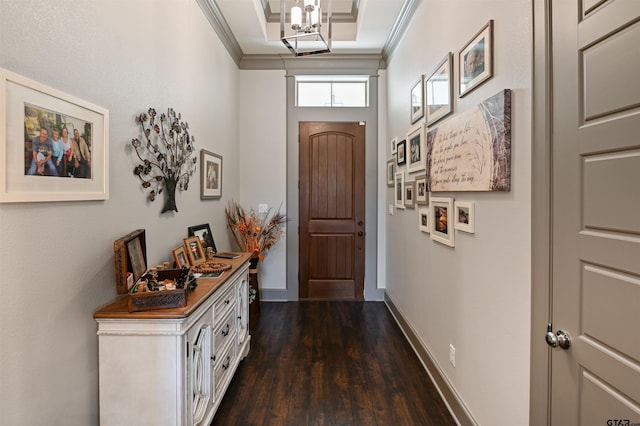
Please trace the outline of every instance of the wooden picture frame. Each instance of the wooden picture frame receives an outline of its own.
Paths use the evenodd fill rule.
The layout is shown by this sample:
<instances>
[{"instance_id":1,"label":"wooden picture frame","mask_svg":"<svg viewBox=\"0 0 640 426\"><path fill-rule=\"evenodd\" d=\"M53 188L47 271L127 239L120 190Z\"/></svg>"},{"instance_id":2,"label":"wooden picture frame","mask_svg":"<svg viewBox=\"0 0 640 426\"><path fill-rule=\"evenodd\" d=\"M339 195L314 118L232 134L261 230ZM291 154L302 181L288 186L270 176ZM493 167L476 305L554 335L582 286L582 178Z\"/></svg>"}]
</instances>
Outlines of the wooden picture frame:
<instances>
[{"instance_id":1,"label":"wooden picture frame","mask_svg":"<svg viewBox=\"0 0 640 426\"><path fill-rule=\"evenodd\" d=\"M387 186L392 187L394 186L395 161L396 160L392 159L391 159L387 161L386 178L387 182Z\"/></svg>"},{"instance_id":2,"label":"wooden picture frame","mask_svg":"<svg viewBox=\"0 0 640 426\"><path fill-rule=\"evenodd\" d=\"M415 201L415 183L416 182L412 181L410 182L406 182L404 186L404 197L405 207L410 208L414 208L416 204Z\"/></svg>"},{"instance_id":3,"label":"wooden picture frame","mask_svg":"<svg viewBox=\"0 0 640 426\"><path fill-rule=\"evenodd\" d=\"M202 225L192 226L188 227L188 236L197 236L199 237L204 250L210 247L213 249L214 253L217 251L211 230L209 224L200 224Z\"/></svg>"},{"instance_id":4,"label":"wooden picture frame","mask_svg":"<svg viewBox=\"0 0 640 426\"><path fill-rule=\"evenodd\" d=\"M482 28L458 53L459 93L459 97L463 97L493 76L493 20L489 20Z\"/></svg>"},{"instance_id":5,"label":"wooden picture frame","mask_svg":"<svg viewBox=\"0 0 640 426\"><path fill-rule=\"evenodd\" d=\"M453 225L453 218L451 217L454 213L453 208L453 199L449 197L431 197L429 206L430 222L430 229L431 239L454 248L455 236Z\"/></svg>"},{"instance_id":6,"label":"wooden picture frame","mask_svg":"<svg viewBox=\"0 0 640 426\"><path fill-rule=\"evenodd\" d=\"M399 166L406 164L406 140L403 140L399 142L398 141L397 146L396 165Z\"/></svg>"},{"instance_id":7,"label":"wooden picture frame","mask_svg":"<svg viewBox=\"0 0 640 426\"><path fill-rule=\"evenodd\" d=\"M395 173L394 185L395 197L395 207L399 209L405 209L405 205L404 194L405 194L404 187L404 171L400 171Z\"/></svg>"},{"instance_id":8,"label":"wooden picture frame","mask_svg":"<svg viewBox=\"0 0 640 426\"><path fill-rule=\"evenodd\" d=\"M173 248L172 253L177 269L188 268L190 267L189 261L183 245Z\"/></svg>"},{"instance_id":9,"label":"wooden picture frame","mask_svg":"<svg viewBox=\"0 0 640 426\"><path fill-rule=\"evenodd\" d=\"M144 229L137 229L114 241L114 257L116 281L116 290L118 294L123 294L128 292L130 288L146 271L146 238ZM135 261L136 264L135 269L133 264Z\"/></svg>"},{"instance_id":10,"label":"wooden picture frame","mask_svg":"<svg viewBox=\"0 0 640 426\"><path fill-rule=\"evenodd\" d=\"M454 225L455 229L465 232L473 234L475 233L475 210L473 202L468 202L456 201L454 204Z\"/></svg>"},{"instance_id":11,"label":"wooden picture frame","mask_svg":"<svg viewBox=\"0 0 640 426\"><path fill-rule=\"evenodd\" d=\"M420 231L426 233L430 233L429 214L429 209L427 208L422 208L424 209L419 209L418 214L418 226Z\"/></svg>"},{"instance_id":12,"label":"wooden picture frame","mask_svg":"<svg viewBox=\"0 0 640 426\"><path fill-rule=\"evenodd\" d=\"M200 198L201 200L210 199L220 199L222 194L223 172L222 168L223 162L223 158L222 156L203 149L201 151L201 165L200 169L201 177L201 193Z\"/></svg>"},{"instance_id":13,"label":"wooden picture frame","mask_svg":"<svg viewBox=\"0 0 640 426\"><path fill-rule=\"evenodd\" d=\"M206 257L204 249L201 243L200 237L196 236L192 236L184 239L184 249L187 254L188 259L191 266L195 266L206 261Z\"/></svg>"},{"instance_id":14,"label":"wooden picture frame","mask_svg":"<svg viewBox=\"0 0 640 426\"><path fill-rule=\"evenodd\" d=\"M452 102L453 96L453 56L450 51L441 62L436 67L429 76L425 78L425 111L426 125L430 126L453 112Z\"/></svg>"},{"instance_id":15,"label":"wooden picture frame","mask_svg":"<svg viewBox=\"0 0 640 426\"><path fill-rule=\"evenodd\" d=\"M421 123L410 130L406 137L406 144L408 145L406 149L407 156L406 160L408 173L414 173L426 170L426 146L424 125Z\"/></svg>"},{"instance_id":16,"label":"wooden picture frame","mask_svg":"<svg viewBox=\"0 0 640 426\"><path fill-rule=\"evenodd\" d=\"M4 169L0 176L0 202L49 202L62 201L105 200L109 198L109 168L108 159L109 111L103 108L63 92L4 69L0 68L0 165ZM75 156L70 159L64 155L57 159L53 156L52 136L55 129L61 134L64 128L69 132L69 139L73 139L74 130L78 130L81 141L77 144L81 154L77 167Z\"/></svg>"},{"instance_id":17,"label":"wooden picture frame","mask_svg":"<svg viewBox=\"0 0 640 426\"><path fill-rule=\"evenodd\" d=\"M420 175L415 177L416 192L415 199L417 205L428 205L429 195L426 175Z\"/></svg>"},{"instance_id":18,"label":"wooden picture frame","mask_svg":"<svg viewBox=\"0 0 640 426\"><path fill-rule=\"evenodd\" d=\"M412 124L416 122L424 116L424 95L423 80L424 76L421 75L419 79L412 87L410 93L411 96L410 121Z\"/></svg>"}]
</instances>

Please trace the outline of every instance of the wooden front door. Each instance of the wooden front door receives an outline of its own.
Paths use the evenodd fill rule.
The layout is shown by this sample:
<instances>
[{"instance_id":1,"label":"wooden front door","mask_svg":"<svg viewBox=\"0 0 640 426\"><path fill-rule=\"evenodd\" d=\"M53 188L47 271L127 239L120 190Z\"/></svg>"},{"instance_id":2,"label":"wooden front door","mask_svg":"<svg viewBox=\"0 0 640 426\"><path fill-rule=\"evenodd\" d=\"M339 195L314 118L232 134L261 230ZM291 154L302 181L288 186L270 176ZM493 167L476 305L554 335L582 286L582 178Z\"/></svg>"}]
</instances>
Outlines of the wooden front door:
<instances>
[{"instance_id":1,"label":"wooden front door","mask_svg":"<svg viewBox=\"0 0 640 426\"><path fill-rule=\"evenodd\" d=\"M569 348L551 347L551 425L628 425L640 423L640 247L640 85L637 80L640 75L640 0L564 0L552 2L551 10L552 134L552 241L551 341L560 329L568 334Z\"/></svg>"},{"instance_id":2,"label":"wooden front door","mask_svg":"<svg viewBox=\"0 0 640 426\"><path fill-rule=\"evenodd\" d=\"M304 122L299 125L300 150L299 169L299 208L300 218L299 241L299 299L362 300L364 296L365 214L365 125L357 123L334 123Z\"/></svg>"}]
</instances>

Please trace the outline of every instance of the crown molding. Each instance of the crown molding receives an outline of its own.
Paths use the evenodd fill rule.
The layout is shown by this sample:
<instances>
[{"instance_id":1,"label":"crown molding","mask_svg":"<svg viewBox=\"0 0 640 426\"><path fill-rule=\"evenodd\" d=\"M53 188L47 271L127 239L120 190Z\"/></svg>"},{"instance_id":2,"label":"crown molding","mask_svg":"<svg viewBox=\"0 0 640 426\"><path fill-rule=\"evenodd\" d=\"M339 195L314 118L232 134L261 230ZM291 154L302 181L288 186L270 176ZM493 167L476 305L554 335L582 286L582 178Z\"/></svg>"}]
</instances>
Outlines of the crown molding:
<instances>
[{"instance_id":1,"label":"crown molding","mask_svg":"<svg viewBox=\"0 0 640 426\"><path fill-rule=\"evenodd\" d=\"M202 11L224 46L238 67L244 54L237 40L228 24L215 0L196 0Z\"/></svg>"},{"instance_id":2,"label":"crown molding","mask_svg":"<svg viewBox=\"0 0 640 426\"><path fill-rule=\"evenodd\" d=\"M363 54L330 54L313 56L295 57L288 54L274 55L244 55L238 67L242 70L268 70L283 69L289 71L294 70L302 72L317 72L321 70L325 72L336 71L349 74L368 74L387 67L381 55Z\"/></svg>"},{"instance_id":3,"label":"crown molding","mask_svg":"<svg viewBox=\"0 0 640 426\"><path fill-rule=\"evenodd\" d=\"M347 70L356 70L385 69L393 53L400 41L414 13L423 0L405 0L390 34L380 55L360 54L332 54L298 58L287 55L274 54L260 55L244 53L215 0L196 0L205 16L238 67L243 70L298 69ZM352 15L357 16L358 9L360 0L354 0ZM265 8L270 10L268 0L262 0Z\"/></svg>"},{"instance_id":4,"label":"crown molding","mask_svg":"<svg viewBox=\"0 0 640 426\"><path fill-rule=\"evenodd\" d=\"M422 0L405 0L402 6L399 14L395 22L382 50L382 54L384 61L388 64L391 57L398 45L418 7L422 2Z\"/></svg>"}]
</instances>

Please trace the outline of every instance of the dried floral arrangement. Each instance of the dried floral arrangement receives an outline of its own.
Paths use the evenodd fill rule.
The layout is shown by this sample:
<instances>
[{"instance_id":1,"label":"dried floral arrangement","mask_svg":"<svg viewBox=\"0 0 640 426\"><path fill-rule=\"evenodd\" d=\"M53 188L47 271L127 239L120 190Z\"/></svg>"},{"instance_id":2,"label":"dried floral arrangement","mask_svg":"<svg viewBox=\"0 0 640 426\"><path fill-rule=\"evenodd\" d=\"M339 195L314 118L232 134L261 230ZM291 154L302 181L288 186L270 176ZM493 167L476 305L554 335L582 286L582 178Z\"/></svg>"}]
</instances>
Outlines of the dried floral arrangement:
<instances>
[{"instance_id":1,"label":"dried floral arrangement","mask_svg":"<svg viewBox=\"0 0 640 426\"><path fill-rule=\"evenodd\" d=\"M242 251L252 253L252 257L263 261L266 252L276 243L283 232L282 226L287 220L285 214L281 213L279 208L272 216L270 208L265 214L258 214L252 209L248 212L236 202L232 200L225 210L228 226L236 243Z\"/></svg>"},{"instance_id":2,"label":"dried floral arrangement","mask_svg":"<svg viewBox=\"0 0 640 426\"><path fill-rule=\"evenodd\" d=\"M131 143L140 162L134 169L134 174L138 176L142 182L142 187L149 190L148 199L153 202L156 196L161 194L165 187L167 192L164 206L161 213L168 211L178 211L175 201L175 191L177 187L181 190L187 190L190 178L195 171L197 162L194 146L195 138L189 134L189 124L182 121L180 113L176 114L175 110L169 108L167 114L162 113L157 121L157 114L155 108L149 108L148 112L135 117L142 130L146 143L144 143L137 138L132 139Z\"/></svg>"}]
</instances>

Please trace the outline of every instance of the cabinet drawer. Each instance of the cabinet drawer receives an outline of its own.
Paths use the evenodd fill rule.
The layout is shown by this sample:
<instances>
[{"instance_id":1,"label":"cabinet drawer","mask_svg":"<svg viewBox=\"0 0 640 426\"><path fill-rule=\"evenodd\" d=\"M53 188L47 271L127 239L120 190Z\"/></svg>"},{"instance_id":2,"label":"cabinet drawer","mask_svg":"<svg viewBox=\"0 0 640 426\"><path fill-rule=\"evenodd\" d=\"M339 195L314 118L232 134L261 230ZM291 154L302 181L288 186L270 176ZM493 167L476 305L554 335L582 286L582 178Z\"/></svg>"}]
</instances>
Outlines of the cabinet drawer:
<instances>
[{"instance_id":1,"label":"cabinet drawer","mask_svg":"<svg viewBox=\"0 0 640 426\"><path fill-rule=\"evenodd\" d=\"M228 285L224 287L221 294L218 298L215 303L215 321L214 328L220 323L227 313L229 309L235 305L234 285Z\"/></svg>"},{"instance_id":2,"label":"cabinet drawer","mask_svg":"<svg viewBox=\"0 0 640 426\"><path fill-rule=\"evenodd\" d=\"M216 398L224 393L221 392L226 383L229 380L233 370L235 359L236 346L234 342L231 345L227 346L220 356L216 358L213 377L214 383L213 382Z\"/></svg>"},{"instance_id":3,"label":"cabinet drawer","mask_svg":"<svg viewBox=\"0 0 640 426\"><path fill-rule=\"evenodd\" d=\"M227 314L220 321L216 321L217 324L214 333L214 345L215 363L219 364L219 356L229 341L234 341L236 334L236 327L235 308L227 312Z\"/></svg>"}]
</instances>

